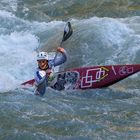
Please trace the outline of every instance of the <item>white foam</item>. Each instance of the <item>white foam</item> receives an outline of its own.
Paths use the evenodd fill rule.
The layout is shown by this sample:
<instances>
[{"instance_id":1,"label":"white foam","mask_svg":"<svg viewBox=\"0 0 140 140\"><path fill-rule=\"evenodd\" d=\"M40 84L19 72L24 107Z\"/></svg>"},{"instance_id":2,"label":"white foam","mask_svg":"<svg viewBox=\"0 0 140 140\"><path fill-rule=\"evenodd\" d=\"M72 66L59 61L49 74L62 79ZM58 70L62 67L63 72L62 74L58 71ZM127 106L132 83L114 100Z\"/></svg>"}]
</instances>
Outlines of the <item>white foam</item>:
<instances>
[{"instance_id":1,"label":"white foam","mask_svg":"<svg viewBox=\"0 0 140 140\"><path fill-rule=\"evenodd\" d=\"M14 88L22 82L33 76L33 70L35 69L36 65L35 60L36 54L35 50L39 44L38 45L38 40L36 36L33 35L28 32L22 32L16 33L18 32L14 32L8 35L0 35L0 45L1 43L0 50L0 92L4 92L6 91Z\"/></svg>"},{"instance_id":2,"label":"white foam","mask_svg":"<svg viewBox=\"0 0 140 140\"><path fill-rule=\"evenodd\" d=\"M39 33L44 31L53 29L56 25L63 23L61 22L53 21L48 23L44 22L36 22L38 21L31 22L19 18L10 12L4 11L5 10L0 10L0 18L2 22L0 30L1 31L0 38L0 92L5 92L11 90L15 88L21 83L31 79L34 77L34 72L37 66L36 61L36 47L37 49L39 45L39 41L38 38L33 34Z\"/></svg>"},{"instance_id":3,"label":"white foam","mask_svg":"<svg viewBox=\"0 0 140 140\"><path fill-rule=\"evenodd\" d=\"M15 16L10 12L2 10L0 10L0 17L9 18L15 18Z\"/></svg>"}]
</instances>

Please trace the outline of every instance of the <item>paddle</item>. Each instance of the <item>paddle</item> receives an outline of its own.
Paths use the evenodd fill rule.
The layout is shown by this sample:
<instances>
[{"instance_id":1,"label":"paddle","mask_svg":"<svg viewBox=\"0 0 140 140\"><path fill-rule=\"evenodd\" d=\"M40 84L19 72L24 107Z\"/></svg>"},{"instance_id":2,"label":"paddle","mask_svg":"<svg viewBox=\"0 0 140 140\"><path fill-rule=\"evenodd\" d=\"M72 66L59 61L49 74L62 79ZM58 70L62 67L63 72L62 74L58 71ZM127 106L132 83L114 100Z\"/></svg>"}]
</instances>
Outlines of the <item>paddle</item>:
<instances>
[{"instance_id":1,"label":"paddle","mask_svg":"<svg viewBox=\"0 0 140 140\"><path fill-rule=\"evenodd\" d=\"M60 46L62 46L62 43L65 41L72 35L73 31L71 25L71 23L69 22L67 22L65 27L64 30L62 41L61 40ZM22 85L29 85L33 86L35 81L35 79L30 79L32 80L29 80L21 84Z\"/></svg>"},{"instance_id":2,"label":"paddle","mask_svg":"<svg viewBox=\"0 0 140 140\"><path fill-rule=\"evenodd\" d=\"M64 30L63 36L60 46L61 46L64 41L65 41L72 35L73 31L71 25L71 23L69 22L67 22L65 27Z\"/></svg>"}]
</instances>

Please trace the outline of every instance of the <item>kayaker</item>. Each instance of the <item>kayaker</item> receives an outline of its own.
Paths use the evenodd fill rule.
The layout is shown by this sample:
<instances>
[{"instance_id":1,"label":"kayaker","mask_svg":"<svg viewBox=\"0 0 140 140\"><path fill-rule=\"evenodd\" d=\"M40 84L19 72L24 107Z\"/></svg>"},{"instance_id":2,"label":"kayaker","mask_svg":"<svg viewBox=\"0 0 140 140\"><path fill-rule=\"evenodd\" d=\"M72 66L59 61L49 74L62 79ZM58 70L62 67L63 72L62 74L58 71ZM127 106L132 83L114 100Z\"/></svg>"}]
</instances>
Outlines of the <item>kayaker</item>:
<instances>
[{"instance_id":1,"label":"kayaker","mask_svg":"<svg viewBox=\"0 0 140 140\"><path fill-rule=\"evenodd\" d=\"M62 63L66 62L67 58L67 55L65 50L63 49L65 48L59 47L58 46L56 55L53 60L49 60L47 52L39 52L37 56L37 60L38 66L35 76L35 84L36 88L35 91L35 95L39 95L43 96L44 95L46 91L46 86L47 88L48 84L49 77L52 71L52 68L59 65L64 64ZM58 53L62 54L61 55L60 54L58 58Z\"/></svg>"}]
</instances>

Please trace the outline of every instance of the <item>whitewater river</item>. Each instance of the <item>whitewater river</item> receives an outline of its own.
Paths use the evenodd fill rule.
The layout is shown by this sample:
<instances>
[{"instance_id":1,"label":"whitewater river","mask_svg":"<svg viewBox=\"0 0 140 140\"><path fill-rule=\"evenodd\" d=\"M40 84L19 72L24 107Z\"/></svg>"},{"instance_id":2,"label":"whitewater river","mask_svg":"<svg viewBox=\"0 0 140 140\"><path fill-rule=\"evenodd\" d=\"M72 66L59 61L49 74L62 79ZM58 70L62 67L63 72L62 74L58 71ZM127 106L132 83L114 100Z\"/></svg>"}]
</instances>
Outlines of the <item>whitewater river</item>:
<instances>
[{"instance_id":1,"label":"whitewater river","mask_svg":"<svg viewBox=\"0 0 140 140\"><path fill-rule=\"evenodd\" d=\"M0 3L0 140L136 140L140 139L140 72L114 85L104 89L65 91L55 91L49 87L44 97L38 97L34 95L33 88L22 88L20 84L34 77L34 73L37 66L36 59L37 51L42 50L50 52L56 50L62 39L64 27L67 21L71 22L73 30L73 34L63 45L68 54L68 61L61 68L66 69L85 66L125 64L140 64L140 2L136 0L104 0L100 1L94 0L1 0Z\"/></svg>"}]
</instances>

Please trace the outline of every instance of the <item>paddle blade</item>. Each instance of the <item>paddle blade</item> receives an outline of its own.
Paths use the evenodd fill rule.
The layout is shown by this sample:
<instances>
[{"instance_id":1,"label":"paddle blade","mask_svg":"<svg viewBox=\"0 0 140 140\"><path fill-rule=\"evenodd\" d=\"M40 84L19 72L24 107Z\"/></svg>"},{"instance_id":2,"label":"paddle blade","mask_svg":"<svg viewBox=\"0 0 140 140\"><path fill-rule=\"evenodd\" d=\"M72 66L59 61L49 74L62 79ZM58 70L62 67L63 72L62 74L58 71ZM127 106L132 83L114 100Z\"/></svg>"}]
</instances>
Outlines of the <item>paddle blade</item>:
<instances>
[{"instance_id":1,"label":"paddle blade","mask_svg":"<svg viewBox=\"0 0 140 140\"><path fill-rule=\"evenodd\" d=\"M70 21L69 23L68 21L64 29L64 34L63 35L62 42L65 41L72 35L73 31L71 25Z\"/></svg>"}]
</instances>

